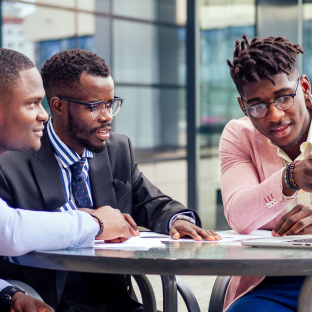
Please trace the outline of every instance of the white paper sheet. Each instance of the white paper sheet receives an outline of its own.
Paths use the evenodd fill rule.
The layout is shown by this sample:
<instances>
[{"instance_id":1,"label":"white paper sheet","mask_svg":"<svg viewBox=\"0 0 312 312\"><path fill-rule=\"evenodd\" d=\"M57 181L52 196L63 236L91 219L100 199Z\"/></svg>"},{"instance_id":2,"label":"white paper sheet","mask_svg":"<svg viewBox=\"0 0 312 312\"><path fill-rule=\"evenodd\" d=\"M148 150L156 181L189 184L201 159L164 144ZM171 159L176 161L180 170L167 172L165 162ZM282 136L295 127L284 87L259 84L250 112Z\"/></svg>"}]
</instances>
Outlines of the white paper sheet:
<instances>
[{"instance_id":1,"label":"white paper sheet","mask_svg":"<svg viewBox=\"0 0 312 312\"><path fill-rule=\"evenodd\" d=\"M103 241L97 241L96 239L95 243L94 248L99 249L110 249L131 250L147 250L150 248L165 248L165 244L161 242L160 238L142 238L139 236L135 237L132 237L128 240L122 243L106 243Z\"/></svg>"},{"instance_id":2,"label":"white paper sheet","mask_svg":"<svg viewBox=\"0 0 312 312\"><path fill-rule=\"evenodd\" d=\"M267 230L256 230L249 234L240 234L237 232L233 230L230 230L226 231L220 231L216 232L221 236L222 236L222 240L217 242L226 242L237 241L241 241L249 239L261 238L272 237L271 231Z\"/></svg>"},{"instance_id":3,"label":"white paper sheet","mask_svg":"<svg viewBox=\"0 0 312 312\"><path fill-rule=\"evenodd\" d=\"M102 240L96 240L94 248L101 249L140 250L147 250L150 248L165 248L165 244L162 242L171 241L176 241L171 239L169 235L166 235L153 232L141 232L139 236L130 238L130 239L122 243L106 243ZM221 231L217 232L221 237L222 235L222 240L216 241L207 241L205 240L201 242L210 243L237 242L239 242L248 239L261 238L268 237L272 237L271 232L272 231L258 230L255 231L250 234L240 234L233 230L227 231ZM191 238L182 238L177 241L182 242L192 242L196 243L199 242Z\"/></svg>"}]
</instances>

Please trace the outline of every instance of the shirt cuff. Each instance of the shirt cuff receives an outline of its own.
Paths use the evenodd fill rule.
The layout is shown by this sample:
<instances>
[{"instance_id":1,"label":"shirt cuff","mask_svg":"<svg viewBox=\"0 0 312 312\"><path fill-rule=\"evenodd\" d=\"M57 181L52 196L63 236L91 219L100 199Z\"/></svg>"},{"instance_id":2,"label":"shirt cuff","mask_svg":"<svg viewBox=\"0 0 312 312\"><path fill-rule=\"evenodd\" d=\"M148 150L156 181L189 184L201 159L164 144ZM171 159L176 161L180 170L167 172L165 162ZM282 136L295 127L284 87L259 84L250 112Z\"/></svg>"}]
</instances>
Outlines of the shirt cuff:
<instances>
[{"instance_id":1,"label":"shirt cuff","mask_svg":"<svg viewBox=\"0 0 312 312\"><path fill-rule=\"evenodd\" d=\"M71 201L68 202L62 206L56 209L56 211L61 212L63 212L73 210L77 210L77 208L73 202Z\"/></svg>"},{"instance_id":2,"label":"shirt cuff","mask_svg":"<svg viewBox=\"0 0 312 312\"><path fill-rule=\"evenodd\" d=\"M9 286L14 286L4 280L0 279L0 291L1 291L5 288Z\"/></svg>"},{"instance_id":3,"label":"shirt cuff","mask_svg":"<svg viewBox=\"0 0 312 312\"><path fill-rule=\"evenodd\" d=\"M194 213L190 211L186 211L188 212L184 212L178 213L172 216L169 222L169 232L171 228L173 223L179 214L180 215L185 215L192 218L194 222L195 226L196 224L196 219Z\"/></svg>"}]
</instances>

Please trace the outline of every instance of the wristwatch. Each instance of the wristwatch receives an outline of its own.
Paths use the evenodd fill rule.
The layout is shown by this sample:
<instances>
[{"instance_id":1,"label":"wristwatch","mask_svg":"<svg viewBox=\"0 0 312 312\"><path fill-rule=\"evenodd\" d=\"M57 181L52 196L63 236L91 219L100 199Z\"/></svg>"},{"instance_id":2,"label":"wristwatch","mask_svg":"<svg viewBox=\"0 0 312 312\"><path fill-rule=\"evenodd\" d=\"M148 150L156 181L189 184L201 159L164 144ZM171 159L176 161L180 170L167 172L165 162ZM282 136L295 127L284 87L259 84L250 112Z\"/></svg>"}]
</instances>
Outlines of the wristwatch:
<instances>
[{"instance_id":1,"label":"wristwatch","mask_svg":"<svg viewBox=\"0 0 312 312\"><path fill-rule=\"evenodd\" d=\"M189 222L193 224L195 224L195 220L191 217L184 214L178 214L175 216L174 217L172 221L172 225L174 221L179 220L184 220Z\"/></svg>"},{"instance_id":2,"label":"wristwatch","mask_svg":"<svg viewBox=\"0 0 312 312\"><path fill-rule=\"evenodd\" d=\"M16 292L21 292L25 294L25 291L16 286L9 286L5 288L0 292L0 311L7 312L11 311L10 310L10 306L11 300L13 296Z\"/></svg>"}]
</instances>

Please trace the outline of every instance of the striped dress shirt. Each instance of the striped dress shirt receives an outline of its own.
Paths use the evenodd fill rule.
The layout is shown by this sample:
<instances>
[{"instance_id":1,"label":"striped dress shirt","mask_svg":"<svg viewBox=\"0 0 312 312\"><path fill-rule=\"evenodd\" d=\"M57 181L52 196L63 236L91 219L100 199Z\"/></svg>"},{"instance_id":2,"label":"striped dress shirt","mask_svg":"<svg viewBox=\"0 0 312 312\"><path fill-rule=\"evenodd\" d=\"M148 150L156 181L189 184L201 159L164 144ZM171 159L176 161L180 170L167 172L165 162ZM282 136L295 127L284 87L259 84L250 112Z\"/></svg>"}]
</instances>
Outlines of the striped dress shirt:
<instances>
[{"instance_id":1,"label":"striped dress shirt","mask_svg":"<svg viewBox=\"0 0 312 312\"><path fill-rule=\"evenodd\" d=\"M71 177L72 175L69 166L82 159L82 158L86 158L82 173L84 176L87 183L87 187L91 202L93 204L92 200L92 196L88 173L89 167L88 158L93 158L93 153L87 149L85 149L81 157L72 149L64 143L61 140L54 131L52 123L51 118L50 118L47 125L47 131L49 139L54 149L55 153L55 157L58 164L64 190L67 202L67 204L57 209L59 211L64 211L70 209L77 210L71 188Z\"/></svg>"},{"instance_id":2,"label":"striped dress shirt","mask_svg":"<svg viewBox=\"0 0 312 312\"><path fill-rule=\"evenodd\" d=\"M93 158L93 153L87 149L85 149L81 157L72 149L64 143L61 140L54 131L51 119L51 117L48 122L47 127L48 136L53 147L55 151L55 156L58 163L63 185L67 201L67 204L57 209L59 211L65 211L69 209L77 210L71 188L71 171L69 166L78 161L82 158L86 158L85 164L83 168L83 174L87 182L87 187L91 200L92 205L92 196L88 173L89 169L88 158ZM171 219L169 223L169 229L170 229L174 220L175 220L177 215L185 215L191 218L192 223L196 224L196 219L193 213L191 211L187 212L182 212L174 215Z\"/></svg>"}]
</instances>

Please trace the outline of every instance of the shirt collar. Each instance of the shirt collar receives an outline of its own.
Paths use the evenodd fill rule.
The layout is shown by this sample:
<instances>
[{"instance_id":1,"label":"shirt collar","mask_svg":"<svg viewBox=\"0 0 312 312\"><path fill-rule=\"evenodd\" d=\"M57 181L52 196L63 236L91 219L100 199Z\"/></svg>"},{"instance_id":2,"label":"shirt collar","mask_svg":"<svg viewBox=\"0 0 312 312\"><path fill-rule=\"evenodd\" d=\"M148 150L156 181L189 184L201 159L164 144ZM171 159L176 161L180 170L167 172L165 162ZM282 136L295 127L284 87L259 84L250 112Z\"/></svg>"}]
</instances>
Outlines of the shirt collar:
<instances>
[{"instance_id":1,"label":"shirt collar","mask_svg":"<svg viewBox=\"0 0 312 312\"><path fill-rule=\"evenodd\" d=\"M52 117L50 117L48 122L47 125L47 131L49 139L54 149L56 154L59 158L64 168L68 167L74 163L84 158L93 158L93 153L87 149L85 147L85 149L81 157L71 148L62 141L55 132L53 126L52 121Z\"/></svg>"},{"instance_id":2,"label":"shirt collar","mask_svg":"<svg viewBox=\"0 0 312 312\"><path fill-rule=\"evenodd\" d=\"M312 126L312 121L311 121L309 130L307 138L307 140L300 145L300 149L301 153L296 159L300 160L304 159L307 155L307 154L311 153L312 149L312 129L311 124ZM275 144L269 139L268 138L268 143L273 146L277 149L277 153L279 157L280 157L284 160L290 163L292 161L286 153L279 147Z\"/></svg>"}]
</instances>

